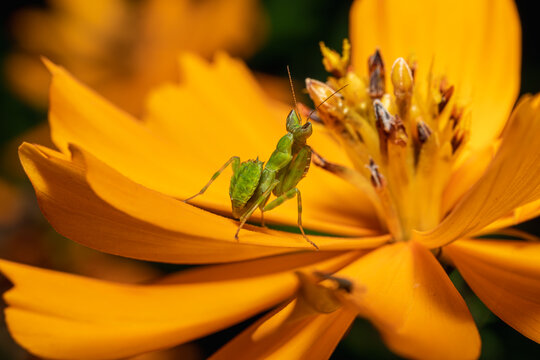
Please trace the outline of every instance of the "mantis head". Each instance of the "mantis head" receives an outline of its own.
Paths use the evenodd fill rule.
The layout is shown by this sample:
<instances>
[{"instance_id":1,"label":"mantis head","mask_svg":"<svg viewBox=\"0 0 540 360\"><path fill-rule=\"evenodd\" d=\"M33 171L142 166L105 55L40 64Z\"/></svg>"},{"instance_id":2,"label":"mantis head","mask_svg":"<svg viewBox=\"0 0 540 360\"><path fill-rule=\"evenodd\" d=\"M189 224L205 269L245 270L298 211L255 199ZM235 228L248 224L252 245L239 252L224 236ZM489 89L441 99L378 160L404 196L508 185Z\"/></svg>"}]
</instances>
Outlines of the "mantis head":
<instances>
[{"instance_id":1,"label":"mantis head","mask_svg":"<svg viewBox=\"0 0 540 360\"><path fill-rule=\"evenodd\" d=\"M301 125L301 121L295 110L291 110L287 118L286 123L286 128L288 132L293 134L294 140L303 143L311 136L312 132L312 124L309 122L307 122L303 125Z\"/></svg>"}]
</instances>

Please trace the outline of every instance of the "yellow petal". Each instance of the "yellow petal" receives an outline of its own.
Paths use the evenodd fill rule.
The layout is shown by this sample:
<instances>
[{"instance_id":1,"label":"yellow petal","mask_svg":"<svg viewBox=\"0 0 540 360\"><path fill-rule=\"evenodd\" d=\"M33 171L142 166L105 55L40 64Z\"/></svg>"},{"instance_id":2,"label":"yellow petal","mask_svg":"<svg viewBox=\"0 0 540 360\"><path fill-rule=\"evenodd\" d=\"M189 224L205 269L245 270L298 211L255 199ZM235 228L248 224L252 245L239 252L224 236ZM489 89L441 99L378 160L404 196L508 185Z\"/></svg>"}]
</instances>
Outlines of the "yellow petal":
<instances>
[{"instance_id":1,"label":"yellow petal","mask_svg":"<svg viewBox=\"0 0 540 360\"><path fill-rule=\"evenodd\" d=\"M500 318L518 331L536 342L540 342L540 244L521 241L479 240L460 240L444 248L444 253L450 257L464 278L481 300Z\"/></svg>"},{"instance_id":2,"label":"yellow petal","mask_svg":"<svg viewBox=\"0 0 540 360\"><path fill-rule=\"evenodd\" d=\"M294 312L298 302L294 300L282 308L272 312L256 322L213 355L211 360L229 359L328 359L336 346L356 316L356 312L349 309L341 308L330 314L317 314L299 319L294 317Z\"/></svg>"},{"instance_id":3,"label":"yellow petal","mask_svg":"<svg viewBox=\"0 0 540 360\"><path fill-rule=\"evenodd\" d=\"M468 190L479 180L492 160L498 148L498 141L497 144L491 144L484 148L485 149L478 150L464 157L463 163L458 165L456 169L454 169L443 194L442 205L442 214L448 213Z\"/></svg>"},{"instance_id":4,"label":"yellow petal","mask_svg":"<svg viewBox=\"0 0 540 360\"><path fill-rule=\"evenodd\" d=\"M269 126L261 126L254 114L263 113L262 119L276 119L274 111L258 109L268 102L260 88L256 87L255 81L242 64L223 55L222 60L217 62L215 71L204 70L208 65L201 60L193 57L188 57L193 64L188 73L201 74L196 81L188 82L180 99L175 110L168 104L162 108L172 121L187 126L180 131L185 141L176 141L167 133L175 133L172 129L139 122L110 104L71 77L65 70L47 62L52 74L50 120L53 141L62 152L68 153L68 144L72 143L87 150L99 159L130 179L144 186L168 195L183 199L197 192L230 156L239 155L246 159L270 154L277 141L285 132L284 125L285 111L279 122L265 121ZM322 231L348 235L360 235L364 233L358 228L374 224L375 220L369 211L370 205L365 207L361 195L355 203L340 181L316 168L326 181L310 180L313 187L303 191L306 227ZM231 100L238 94L230 94L230 85L236 81L248 88L248 84L261 94L241 101L254 104L255 108L246 108L251 113L240 115L245 106L229 107L225 93ZM212 209L230 213L230 201L226 197L229 192L218 186L213 188L200 199L209 198ZM290 200L284 210L277 210L269 214L281 214L274 222L285 220L294 226L296 217L296 203ZM326 205L339 204L343 212L352 214L336 222L337 215L328 216ZM191 98L189 93L196 94L202 88L199 101ZM217 202L213 200L212 191L222 195ZM234 132L244 126L254 132ZM250 93L239 88L237 92L249 97ZM319 196L322 186L328 196ZM245 123L236 122L235 113ZM220 117L220 111L228 115L227 119ZM250 128L250 123L256 124L257 128ZM259 150L265 143L264 152Z\"/></svg>"},{"instance_id":5,"label":"yellow petal","mask_svg":"<svg viewBox=\"0 0 540 360\"><path fill-rule=\"evenodd\" d=\"M488 226L482 230L482 233L488 233L491 231L508 227L521 223L534 218L540 215L540 200L536 200L519 207L515 209L510 213L502 217Z\"/></svg>"},{"instance_id":6,"label":"yellow petal","mask_svg":"<svg viewBox=\"0 0 540 360\"><path fill-rule=\"evenodd\" d=\"M111 205L135 218L157 225L163 228L178 232L191 231L193 235L210 239L226 239L230 242L239 243L231 238L232 231L237 227L236 222L225 219L221 228L216 222L214 226L209 226L210 219L218 217L157 192L153 191L133 182L119 174L112 169L89 154L79 149L72 147L75 159L85 163L87 181L97 195ZM338 249L371 248L378 246L390 240L388 235L368 236L361 238L348 238L311 236L321 250L328 249L334 250ZM242 234L241 243L247 236L247 242L264 246L279 246L305 249L308 245L301 236L292 236L288 233L273 231L265 231L270 235L275 235L275 241L270 240L268 235L262 242L249 238L256 232L246 235ZM194 210L194 215L188 216L189 210Z\"/></svg>"},{"instance_id":7,"label":"yellow petal","mask_svg":"<svg viewBox=\"0 0 540 360\"><path fill-rule=\"evenodd\" d=\"M441 246L461 237L476 233L499 218L508 214L515 208L540 199L540 139L537 135L540 130L540 94L533 97L527 96L517 106L503 134L501 145L497 154L482 177L464 196L457 204L452 211L435 229L425 232L419 232L415 234L416 239L432 248Z\"/></svg>"},{"instance_id":8,"label":"yellow petal","mask_svg":"<svg viewBox=\"0 0 540 360\"><path fill-rule=\"evenodd\" d=\"M473 320L464 301L434 256L423 246L413 242L385 246L372 252L340 271L336 275L348 277L365 287L366 291L356 299L362 315L372 320L381 333L384 341L394 351L402 356L409 358L436 359L471 359L479 357L480 347L480 338Z\"/></svg>"},{"instance_id":9,"label":"yellow petal","mask_svg":"<svg viewBox=\"0 0 540 360\"><path fill-rule=\"evenodd\" d=\"M444 1L357 0L353 5L350 16L351 29L350 34L353 52L353 64L359 72L367 72L367 58L377 47L381 49L386 64L392 64L397 57L406 57L412 54L417 59L420 72L426 73L433 61L435 73L446 74L450 82L456 85L459 97L471 104L473 115L470 144L475 149L482 148L491 142L503 128L518 93L519 88L521 53L521 32L517 10L513 0L494 0L471 1L466 0Z\"/></svg>"},{"instance_id":10,"label":"yellow petal","mask_svg":"<svg viewBox=\"0 0 540 360\"><path fill-rule=\"evenodd\" d=\"M312 271L336 271L356 256L352 254L335 257L321 254L302 254L242 263L201 268L177 274L172 283L151 285L132 285L109 282L40 269L0 260L0 269L15 286L4 295L7 304L6 319L11 334L19 344L40 357L60 359L117 359L180 344L219 330L252 316L280 302L293 295L298 282L293 270Z\"/></svg>"},{"instance_id":11,"label":"yellow petal","mask_svg":"<svg viewBox=\"0 0 540 360\"><path fill-rule=\"evenodd\" d=\"M185 214L179 214L175 220L181 225L187 223L194 226L179 233L131 217L109 205L96 195L87 183L82 169L66 159L62 159L58 153L26 144L21 147L21 160L25 169L35 188L41 209L49 221L58 232L71 239L95 249L113 254L153 261L190 263L231 261L291 251L291 248L264 246L255 246L244 241L235 245L233 235L234 223L228 220L200 210L177 201L179 206L184 209ZM201 238L197 231L205 227L221 232L225 229L229 229L227 238L222 241ZM255 239L273 238L265 235L252 234ZM242 239L247 240L251 236L247 236Z\"/></svg>"},{"instance_id":12,"label":"yellow petal","mask_svg":"<svg viewBox=\"0 0 540 360\"><path fill-rule=\"evenodd\" d=\"M58 232L71 239L98 250L119 255L147 260L182 263L200 263L232 261L301 250L314 250L301 236L275 231L255 232L251 226L242 231L238 242L233 238L237 225L235 221L210 213L157 192L130 181L90 155L75 149L75 162L70 161L66 155L38 146L23 144L20 150L21 161L35 188L42 211ZM348 249L377 246L389 240L387 236L368 238L334 238L311 236L322 249Z\"/></svg>"},{"instance_id":13,"label":"yellow petal","mask_svg":"<svg viewBox=\"0 0 540 360\"><path fill-rule=\"evenodd\" d=\"M153 133L138 121L107 102L99 96L71 77L64 69L46 61L48 67L52 74L52 82L50 92L50 108L49 117L52 138L57 147L64 153L68 153L68 144L73 143L88 149L98 158L108 162L113 167L133 180L146 186L164 193L173 195L178 192L178 183L184 175L176 165L176 155L180 150L173 144Z\"/></svg>"}]
</instances>

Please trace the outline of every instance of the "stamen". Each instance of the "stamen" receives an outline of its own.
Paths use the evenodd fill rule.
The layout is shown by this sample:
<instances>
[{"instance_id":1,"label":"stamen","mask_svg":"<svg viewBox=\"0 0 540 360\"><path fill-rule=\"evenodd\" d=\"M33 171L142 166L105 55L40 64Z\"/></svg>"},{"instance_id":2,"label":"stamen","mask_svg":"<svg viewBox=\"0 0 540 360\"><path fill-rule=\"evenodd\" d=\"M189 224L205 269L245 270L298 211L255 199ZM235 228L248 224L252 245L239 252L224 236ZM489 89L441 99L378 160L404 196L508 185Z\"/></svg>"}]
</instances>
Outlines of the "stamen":
<instances>
[{"instance_id":1,"label":"stamen","mask_svg":"<svg viewBox=\"0 0 540 360\"><path fill-rule=\"evenodd\" d=\"M414 59L409 58L408 64L410 64L410 68L413 80L413 84L416 77L416 73L418 65L417 61Z\"/></svg>"},{"instance_id":2,"label":"stamen","mask_svg":"<svg viewBox=\"0 0 540 360\"><path fill-rule=\"evenodd\" d=\"M376 189L380 189L384 187L385 185L385 181L384 177L380 174L378 165L376 164L372 158L370 158L370 160L369 165L365 165L369 170L371 174L371 180L372 184Z\"/></svg>"},{"instance_id":3,"label":"stamen","mask_svg":"<svg viewBox=\"0 0 540 360\"><path fill-rule=\"evenodd\" d=\"M316 165L330 172L348 182L359 189L361 191L368 197L373 204L378 214L381 218L384 217L385 213L378 200L378 196L368 180L359 172L353 169L328 161L314 150L312 149L313 156L311 161ZM382 185L384 180L380 174L378 177ZM378 166L373 163L374 167ZM379 170L375 170L377 174Z\"/></svg>"},{"instance_id":4,"label":"stamen","mask_svg":"<svg viewBox=\"0 0 540 360\"><path fill-rule=\"evenodd\" d=\"M383 155L387 155L388 145L388 141L396 145L402 146L406 146L407 140L407 134L403 123L398 115L392 116L380 100L377 99L373 101L374 110L376 121L376 125L379 131L380 150Z\"/></svg>"},{"instance_id":5,"label":"stamen","mask_svg":"<svg viewBox=\"0 0 540 360\"><path fill-rule=\"evenodd\" d=\"M442 113L449 101L452 95L454 90L454 86L453 85L445 89L443 89L441 84L441 100L438 105L438 110L440 115Z\"/></svg>"},{"instance_id":6,"label":"stamen","mask_svg":"<svg viewBox=\"0 0 540 360\"><path fill-rule=\"evenodd\" d=\"M373 186L374 187L379 198L382 210L386 218L387 225L390 232L393 236L395 240L403 240L403 233L396 207L387 185L386 180L380 172L379 167L371 157L368 165L366 165L371 174L370 179Z\"/></svg>"},{"instance_id":7,"label":"stamen","mask_svg":"<svg viewBox=\"0 0 540 360\"><path fill-rule=\"evenodd\" d=\"M391 79L394 89L394 93L398 107L400 116L407 118L413 92L413 76L411 70L403 58L398 58L394 63L392 67Z\"/></svg>"},{"instance_id":8,"label":"stamen","mask_svg":"<svg viewBox=\"0 0 540 360\"><path fill-rule=\"evenodd\" d=\"M452 152L452 154L455 154L463 143L465 137L465 133L462 131L458 130L454 135L451 140Z\"/></svg>"},{"instance_id":9,"label":"stamen","mask_svg":"<svg viewBox=\"0 0 540 360\"><path fill-rule=\"evenodd\" d=\"M404 147L407 143L408 136L407 135L406 129L403 122L399 116L399 115L394 116L394 120L390 135L390 140L391 140L393 144Z\"/></svg>"},{"instance_id":10,"label":"stamen","mask_svg":"<svg viewBox=\"0 0 540 360\"><path fill-rule=\"evenodd\" d=\"M380 100L376 99L373 103L374 110L376 121L377 126L381 126L385 133L388 134L391 132L394 120L393 116L389 113Z\"/></svg>"},{"instance_id":11,"label":"stamen","mask_svg":"<svg viewBox=\"0 0 540 360\"><path fill-rule=\"evenodd\" d=\"M343 57L321 45L325 66L333 75L324 83L308 79L305 84L314 103L318 104L335 90L346 84L350 86L321 106L316 113L331 135L338 140L353 164L353 169L329 162L317 155L312 159L316 165L350 182L368 194L386 227L397 241L408 240L413 229L426 230L435 227L442 217L442 195L447 185L456 160L468 139L468 128L470 113L453 99L455 89L446 79L435 73L433 62L424 74L417 72L417 63L413 57L395 59L390 74L393 94L386 93L383 55L377 50L368 59L369 77L362 77L349 66L346 70L340 65L347 58L349 49L344 47Z\"/></svg>"},{"instance_id":12,"label":"stamen","mask_svg":"<svg viewBox=\"0 0 540 360\"><path fill-rule=\"evenodd\" d=\"M423 144L428 140L432 133L432 131L426 123L420 120L417 124L418 139L421 145L422 144Z\"/></svg>"},{"instance_id":13,"label":"stamen","mask_svg":"<svg viewBox=\"0 0 540 360\"><path fill-rule=\"evenodd\" d=\"M451 113L450 118L450 119L452 122L452 129L455 129L456 127L459 123L462 117L463 113L463 108L461 107L454 106Z\"/></svg>"},{"instance_id":14,"label":"stamen","mask_svg":"<svg viewBox=\"0 0 540 360\"><path fill-rule=\"evenodd\" d=\"M384 64L380 53L378 49L377 49L374 54L369 57L368 64L369 74L370 78L369 89L369 93L372 99L380 99L384 95L385 91L385 83Z\"/></svg>"}]
</instances>

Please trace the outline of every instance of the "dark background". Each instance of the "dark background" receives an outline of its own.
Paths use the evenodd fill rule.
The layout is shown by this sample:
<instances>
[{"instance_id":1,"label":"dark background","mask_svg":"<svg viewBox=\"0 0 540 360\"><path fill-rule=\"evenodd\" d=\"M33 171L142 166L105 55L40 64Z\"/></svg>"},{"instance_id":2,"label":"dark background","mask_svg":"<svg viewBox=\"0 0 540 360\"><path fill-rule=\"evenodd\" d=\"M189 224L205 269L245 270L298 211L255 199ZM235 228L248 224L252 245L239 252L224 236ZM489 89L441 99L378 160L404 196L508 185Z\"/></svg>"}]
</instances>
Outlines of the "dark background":
<instances>
[{"instance_id":1,"label":"dark background","mask_svg":"<svg viewBox=\"0 0 540 360\"><path fill-rule=\"evenodd\" d=\"M262 5L269 19L268 36L257 53L247 61L251 68L264 73L285 76L285 65L290 65L295 79L310 77L323 79L326 75L321 64L318 42L322 40L332 48L340 49L342 39L348 36L348 11L352 1L276 0L265 0ZM540 359L540 350L538 345L520 334L496 318L471 292L458 274L454 272L451 277L464 296L480 329L483 342L482 359ZM516 1L522 22L523 48L521 93L537 93L540 89L540 55L537 1ZM4 78L0 78L0 152L8 142L44 120L46 116L45 111L30 107L10 92ZM385 348L375 331L367 321L358 320L336 350L333 359L361 358L366 359L390 359L396 357ZM45 7L44 1L21 1L3 2L1 15L0 64L14 46L9 29L10 15L18 9L29 6ZM247 322L195 342L203 356L208 355L251 322ZM26 359L31 357L12 343L2 325L0 332L0 359ZM519 227L540 236L540 220L533 220ZM165 272L178 269L178 267L154 265ZM11 175L4 168L0 168L0 176L10 179ZM41 228L50 231L45 223ZM70 241L62 239L54 241Z\"/></svg>"}]
</instances>

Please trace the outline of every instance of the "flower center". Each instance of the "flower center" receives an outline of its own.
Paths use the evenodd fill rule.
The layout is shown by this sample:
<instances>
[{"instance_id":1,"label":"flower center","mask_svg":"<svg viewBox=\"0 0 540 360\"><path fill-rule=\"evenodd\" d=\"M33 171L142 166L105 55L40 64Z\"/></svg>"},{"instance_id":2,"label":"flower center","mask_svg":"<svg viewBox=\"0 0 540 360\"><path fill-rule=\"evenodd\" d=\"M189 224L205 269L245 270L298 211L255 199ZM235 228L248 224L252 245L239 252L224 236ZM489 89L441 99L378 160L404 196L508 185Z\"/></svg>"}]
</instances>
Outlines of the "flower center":
<instances>
[{"instance_id":1,"label":"flower center","mask_svg":"<svg viewBox=\"0 0 540 360\"><path fill-rule=\"evenodd\" d=\"M367 194L374 204L382 223L398 242L408 240L413 229L425 231L436 226L443 216L442 209L443 192L451 175L451 171L468 137L469 112L455 101L454 89L444 77L437 77L430 71L421 79L415 75L417 66L413 58L395 60L388 80L381 52L377 51L367 60L368 76L360 76L350 65L350 44L344 40L343 56L321 44L324 66L331 75L325 83L310 79L306 80L307 91L315 104L319 104L314 120L319 120L339 142L352 162L353 169L329 162L321 156L315 156L314 163L351 182ZM330 98L331 94L346 85L348 85Z\"/></svg>"}]
</instances>

